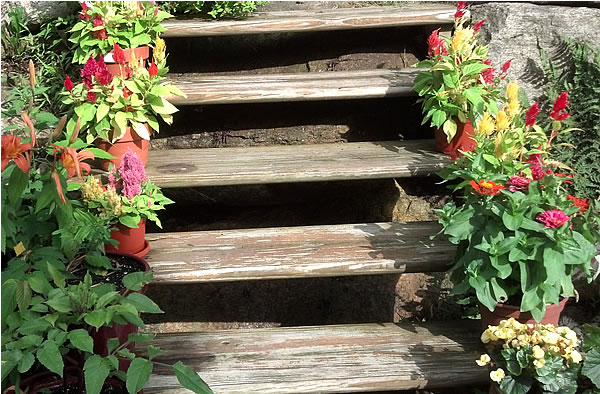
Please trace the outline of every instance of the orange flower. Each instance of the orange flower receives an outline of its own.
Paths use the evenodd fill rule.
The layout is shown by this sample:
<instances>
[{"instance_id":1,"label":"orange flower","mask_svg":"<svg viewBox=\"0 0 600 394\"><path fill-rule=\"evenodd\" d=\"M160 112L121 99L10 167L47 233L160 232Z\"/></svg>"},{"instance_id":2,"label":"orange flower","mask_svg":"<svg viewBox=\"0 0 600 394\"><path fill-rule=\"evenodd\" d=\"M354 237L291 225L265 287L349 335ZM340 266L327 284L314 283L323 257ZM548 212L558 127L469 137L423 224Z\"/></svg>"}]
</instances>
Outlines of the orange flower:
<instances>
[{"instance_id":1,"label":"orange flower","mask_svg":"<svg viewBox=\"0 0 600 394\"><path fill-rule=\"evenodd\" d=\"M88 151L82 151L78 153L75 148L71 147L57 147L63 150L62 151L59 161L60 160L64 168L67 170L68 178L70 178L76 175L80 180L82 177L82 173L85 175L90 174L91 168L89 164L83 162L85 159L94 159L94 154Z\"/></svg>"},{"instance_id":2,"label":"orange flower","mask_svg":"<svg viewBox=\"0 0 600 394\"><path fill-rule=\"evenodd\" d=\"M60 178L57 172L53 170L51 176L55 182L58 194L63 204L65 204L66 200L64 195Z\"/></svg>"},{"instance_id":3,"label":"orange flower","mask_svg":"<svg viewBox=\"0 0 600 394\"><path fill-rule=\"evenodd\" d=\"M589 208L590 204L588 200L586 199L580 200L576 197L571 195L567 195L567 200L571 201L571 205L580 208L579 214L580 213L585 213Z\"/></svg>"},{"instance_id":4,"label":"orange flower","mask_svg":"<svg viewBox=\"0 0 600 394\"><path fill-rule=\"evenodd\" d=\"M500 190L504 190L504 186L493 182L489 181L482 180L478 183L473 180L469 183L474 189L476 193L483 195L494 196L499 194Z\"/></svg>"},{"instance_id":5,"label":"orange flower","mask_svg":"<svg viewBox=\"0 0 600 394\"><path fill-rule=\"evenodd\" d=\"M3 172L10 160L14 160L15 164L25 173L29 170L31 162L30 150L32 149L31 143L21 143L21 139L22 138L10 135L1 136L1 169Z\"/></svg>"}]
</instances>

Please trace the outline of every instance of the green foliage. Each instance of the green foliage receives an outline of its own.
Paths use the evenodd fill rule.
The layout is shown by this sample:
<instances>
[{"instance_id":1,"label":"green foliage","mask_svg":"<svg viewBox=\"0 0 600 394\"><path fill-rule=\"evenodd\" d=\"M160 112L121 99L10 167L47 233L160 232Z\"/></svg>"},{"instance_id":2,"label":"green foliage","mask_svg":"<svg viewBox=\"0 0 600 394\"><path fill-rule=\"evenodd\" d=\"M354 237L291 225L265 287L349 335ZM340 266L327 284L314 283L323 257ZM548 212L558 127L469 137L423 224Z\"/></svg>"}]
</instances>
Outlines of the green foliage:
<instances>
[{"instance_id":1,"label":"green foliage","mask_svg":"<svg viewBox=\"0 0 600 394\"><path fill-rule=\"evenodd\" d=\"M590 380L595 385L596 389L600 390L600 327L587 324L583 326L584 334L583 347L585 354L584 363L582 369L582 374Z\"/></svg>"},{"instance_id":2,"label":"green foliage","mask_svg":"<svg viewBox=\"0 0 600 394\"><path fill-rule=\"evenodd\" d=\"M540 52L546 80L545 87L547 96L553 100L561 91L569 91L570 111L572 115L568 121L570 125L581 129L581 131L562 135L556 140L560 145L555 146L556 159L574 169L575 187L578 196L594 199L600 197L600 103L597 99L600 95L600 49L588 43L574 41L566 39L563 44L558 47L563 49L558 59L552 58L542 50Z\"/></svg>"},{"instance_id":3,"label":"green foliage","mask_svg":"<svg viewBox=\"0 0 600 394\"><path fill-rule=\"evenodd\" d=\"M207 15L215 19L226 18L238 18L247 16L254 12L259 7L269 2L266 1L164 1L159 2L162 9L174 15Z\"/></svg>"},{"instance_id":4,"label":"green foliage","mask_svg":"<svg viewBox=\"0 0 600 394\"><path fill-rule=\"evenodd\" d=\"M27 25L29 21L22 6L8 9L8 22L2 29L3 90L7 94L2 106L2 117L18 116L22 110L27 110L35 121L36 115L31 108L40 108L46 112L62 114L68 108L55 98L63 88L63 82L67 74L76 74L76 67L71 64L70 54L72 50L72 44L68 42L67 33L76 20L76 15L69 15L48 21L41 25L39 32L33 32L28 29ZM44 88L38 88L34 95L33 105L29 108L31 95L27 73L27 63L31 59L37 66L37 85Z\"/></svg>"}]
</instances>

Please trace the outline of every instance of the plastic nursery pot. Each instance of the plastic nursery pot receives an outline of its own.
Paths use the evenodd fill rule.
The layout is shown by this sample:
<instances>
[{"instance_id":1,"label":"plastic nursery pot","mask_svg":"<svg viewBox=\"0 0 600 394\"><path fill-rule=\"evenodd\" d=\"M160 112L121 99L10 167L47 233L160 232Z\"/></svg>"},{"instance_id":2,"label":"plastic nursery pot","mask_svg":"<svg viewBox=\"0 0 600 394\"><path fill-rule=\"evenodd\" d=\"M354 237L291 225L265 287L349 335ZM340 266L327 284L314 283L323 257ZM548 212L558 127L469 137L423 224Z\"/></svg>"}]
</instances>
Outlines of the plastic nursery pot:
<instances>
[{"instance_id":1,"label":"plastic nursery pot","mask_svg":"<svg viewBox=\"0 0 600 394\"><path fill-rule=\"evenodd\" d=\"M51 393L55 390L61 389L66 384L68 386L75 386L78 388L77 392L81 392L83 388L83 377L81 369L77 367L65 367L63 374L63 378L49 371L40 372L22 381L20 385L20 391L28 394ZM14 385L4 390L3 394L14 394L16 391Z\"/></svg>"},{"instance_id":2,"label":"plastic nursery pot","mask_svg":"<svg viewBox=\"0 0 600 394\"><path fill-rule=\"evenodd\" d=\"M455 159L460 155L459 150L468 151L473 151L475 147L476 143L474 139L474 129L470 121L468 118L466 124L456 120L457 126L457 132L453 139L449 143L447 140L447 136L440 127L434 131L435 147L437 151L448 155Z\"/></svg>"},{"instance_id":3,"label":"plastic nursery pot","mask_svg":"<svg viewBox=\"0 0 600 394\"><path fill-rule=\"evenodd\" d=\"M123 50L127 66L131 57L131 52L134 51L136 59L144 61L149 58L149 46L143 46L135 48ZM126 68L122 65L115 63L106 63L107 69L113 76L118 76L122 77L127 78L127 73ZM110 52L113 53L113 51Z\"/></svg>"},{"instance_id":4,"label":"plastic nursery pot","mask_svg":"<svg viewBox=\"0 0 600 394\"><path fill-rule=\"evenodd\" d=\"M130 323L124 324L119 324L115 323L110 327L101 327L100 329L90 332L94 342L94 353L104 356L108 356L108 340L112 338L118 338L121 345L127 341L129 334L138 332L138 327L134 324ZM124 256L136 261L145 267L143 272L150 272L150 267L146 261L142 258L131 254L123 253L107 253L108 256ZM130 360L123 358L119 358L119 370L126 372L130 364ZM143 294L148 290L148 285L144 285L137 293ZM131 344L126 347L132 352L135 348L134 344ZM121 292L124 296L128 290L122 290Z\"/></svg>"},{"instance_id":5,"label":"plastic nursery pot","mask_svg":"<svg viewBox=\"0 0 600 394\"><path fill-rule=\"evenodd\" d=\"M108 141L99 139L95 141L96 146L112 155L116 159L104 159L100 161L101 168L107 172L111 163L116 167L120 166L123 155L129 150L134 152L142 162L145 168L147 163L150 141L142 138L130 127L127 127L124 136L112 144ZM143 125L147 128L149 136L152 132L148 124Z\"/></svg>"},{"instance_id":6,"label":"plastic nursery pot","mask_svg":"<svg viewBox=\"0 0 600 394\"><path fill-rule=\"evenodd\" d=\"M150 248L148 243L145 239L145 229L146 219L142 219L138 224L138 228L130 228L121 224L117 225L118 229L111 232L111 239L118 241L119 243L116 247L109 244L105 244L105 251L108 253L122 253L131 254L141 258L144 258L148 253Z\"/></svg>"},{"instance_id":7,"label":"plastic nursery pot","mask_svg":"<svg viewBox=\"0 0 600 394\"><path fill-rule=\"evenodd\" d=\"M528 324L535 324L536 322L530 312L521 312L519 306L503 304L499 303L493 312L490 312L488 308L479 303L479 309L481 316L481 323L484 330L488 328L489 325L497 326L502 320L506 320L512 317L521 323ZM568 298L564 298L556 305L547 305L545 315L540 323L557 325L561 314L564 309L567 302L568 302Z\"/></svg>"}]
</instances>

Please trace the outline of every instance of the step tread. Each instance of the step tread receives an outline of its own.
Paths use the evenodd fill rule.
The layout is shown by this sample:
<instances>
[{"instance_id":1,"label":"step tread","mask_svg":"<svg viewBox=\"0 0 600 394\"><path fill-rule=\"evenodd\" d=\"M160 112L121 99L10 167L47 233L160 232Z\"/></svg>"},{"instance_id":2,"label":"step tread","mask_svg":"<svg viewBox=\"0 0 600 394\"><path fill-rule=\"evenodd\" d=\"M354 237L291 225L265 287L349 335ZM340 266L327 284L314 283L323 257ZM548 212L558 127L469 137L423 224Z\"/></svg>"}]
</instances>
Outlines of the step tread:
<instances>
[{"instance_id":1,"label":"step tread","mask_svg":"<svg viewBox=\"0 0 600 394\"><path fill-rule=\"evenodd\" d=\"M440 170L449 162L448 156L433 152L434 140L412 140L404 141L337 143L306 145L285 145L249 147L161 150L150 151L146 172L149 178L160 187L190 187L328 181L386 178L397 178L428 175Z\"/></svg>"},{"instance_id":2,"label":"step tread","mask_svg":"<svg viewBox=\"0 0 600 394\"><path fill-rule=\"evenodd\" d=\"M429 237L441 230L436 222L414 222L410 223L374 223L231 230L163 233L146 234L146 238L150 244L150 252L146 258L154 272L154 283L158 284L300 278L446 271L449 267L456 248L441 236L431 241Z\"/></svg>"},{"instance_id":3,"label":"step tread","mask_svg":"<svg viewBox=\"0 0 600 394\"><path fill-rule=\"evenodd\" d=\"M169 80L185 93L188 98L173 96L168 99L175 105L255 103L357 99L409 96L416 95L412 88L415 79L421 69L379 69L377 70L344 71L285 74L235 75L216 76L201 74L190 74L170 75Z\"/></svg>"},{"instance_id":4,"label":"step tread","mask_svg":"<svg viewBox=\"0 0 600 394\"><path fill-rule=\"evenodd\" d=\"M168 352L155 359L170 364L181 360L195 370L211 387L215 393L305 393L359 392L446 387L471 387L489 380L487 369L479 367L474 362L484 350L479 339L479 320L447 322L366 324L284 328L248 329L182 334L160 334L154 343ZM190 393L181 387L170 370L158 365L143 392L152 393Z\"/></svg>"},{"instance_id":5,"label":"step tread","mask_svg":"<svg viewBox=\"0 0 600 394\"><path fill-rule=\"evenodd\" d=\"M168 29L163 33L163 37L189 37L269 33L319 31L393 27L398 26L436 25L453 23L454 7L450 5L435 5L418 4L399 7L391 6L352 8L344 8L325 10L299 10L268 12L255 12L252 16L242 19L214 21L210 21L199 19L173 19L162 23Z\"/></svg>"}]
</instances>

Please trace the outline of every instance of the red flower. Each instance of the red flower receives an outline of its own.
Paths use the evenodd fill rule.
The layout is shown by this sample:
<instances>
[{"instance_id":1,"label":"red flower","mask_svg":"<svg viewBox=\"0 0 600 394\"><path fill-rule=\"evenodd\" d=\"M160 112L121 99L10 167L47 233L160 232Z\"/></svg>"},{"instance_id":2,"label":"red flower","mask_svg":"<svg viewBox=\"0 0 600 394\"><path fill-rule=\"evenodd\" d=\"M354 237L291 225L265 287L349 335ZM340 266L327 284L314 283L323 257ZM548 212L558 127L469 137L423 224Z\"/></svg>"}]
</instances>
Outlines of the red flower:
<instances>
[{"instance_id":1,"label":"red flower","mask_svg":"<svg viewBox=\"0 0 600 394\"><path fill-rule=\"evenodd\" d=\"M566 91L560 94L556 99L553 105L552 113L550 114L551 118L555 120L560 121L567 119L570 113L561 113L569 104L567 96L568 96L568 92Z\"/></svg>"},{"instance_id":2,"label":"red flower","mask_svg":"<svg viewBox=\"0 0 600 394\"><path fill-rule=\"evenodd\" d=\"M582 214L588 210L590 205L589 201L586 199L580 200L576 197L575 196L567 195L567 200L571 200L571 205L580 208L580 209L579 213L583 213Z\"/></svg>"},{"instance_id":3,"label":"red flower","mask_svg":"<svg viewBox=\"0 0 600 394\"><path fill-rule=\"evenodd\" d=\"M86 100L91 102L95 104L97 100L97 98L96 94L90 91L88 91L86 98Z\"/></svg>"},{"instance_id":4,"label":"red flower","mask_svg":"<svg viewBox=\"0 0 600 394\"><path fill-rule=\"evenodd\" d=\"M493 67L489 67L483 71L480 74L484 82L488 84L493 85L494 77L494 71L497 70ZM489 66L491 66L492 63L490 59L488 59L482 63L485 64Z\"/></svg>"},{"instance_id":5,"label":"red flower","mask_svg":"<svg viewBox=\"0 0 600 394\"><path fill-rule=\"evenodd\" d=\"M84 83L90 90L93 86L92 76L94 76L98 70L98 65L91 54L89 58L86 62L83 68L80 72L80 76L81 76Z\"/></svg>"},{"instance_id":6,"label":"red flower","mask_svg":"<svg viewBox=\"0 0 600 394\"><path fill-rule=\"evenodd\" d=\"M158 13L159 9L158 6L156 6L154 11L154 15L152 16L156 17Z\"/></svg>"},{"instance_id":7,"label":"red flower","mask_svg":"<svg viewBox=\"0 0 600 394\"><path fill-rule=\"evenodd\" d=\"M126 87L124 88L123 89L123 97L126 98L130 97L132 93L132 91L131 91Z\"/></svg>"},{"instance_id":8,"label":"red flower","mask_svg":"<svg viewBox=\"0 0 600 394\"><path fill-rule=\"evenodd\" d=\"M81 4L82 10L79 14L79 19L82 20L88 20L90 19L90 15L88 15L89 8L85 2L82 2Z\"/></svg>"},{"instance_id":9,"label":"red flower","mask_svg":"<svg viewBox=\"0 0 600 394\"><path fill-rule=\"evenodd\" d=\"M499 194L500 190L504 190L504 186L493 182L489 181L482 180L478 183L473 180L469 183L474 189L475 192L482 195L494 196Z\"/></svg>"},{"instance_id":10,"label":"red flower","mask_svg":"<svg viewBox=\"0 0 600 394\"><path fill-rule=\"evenodd\" d=\"M531 126L535 125L537 116L539 113L539 107L537 102L527 110L525 114L526 119L525 121L525 125L527 126Z\"/></svg>"},{"instance_id":11,"label":"red flower","mask_svg":"<svg viewBox=\"0 0 600 394\"><path fill-rule=\"evenodd\" d=\"M445 47L445 43L443 39L439 35L439 29L433 31L428 40L428 54L431 58L433 56L444 55L448 55L447 49Z\"/></svg>"},{"instance_id":12,"label":"red flower","mask_svg":"<svg viewBox=\"0 0 600 394\"><path fill-rule=\"evenodd\" d=\"M157 76L158 70L158 69L155 63L154 64L154 60L152 60L152 62L148 70L150 77L154 78L155 77Z\"/></svg>"},{"instance_id":13,"label":"red flower","mask_svg":"<svg viewBox=\"0 0 600 394\"><path fill-rule=\"evenodd\" d=\"M507 61L501 66L501 73L506 74L509 69L511 65L512 60L514 60L515 59L511 59Z\"/></svg>"},{"instance_id":14,"label":"red flower","mask_svg":"<svg viewBox=\"0 0 600 394\"><path fill-rule=\"evenodd\" d=\"M573 178L573 176L572 174L558 173L553 173L554 176L564 178ZM563 182L569 184L573 184L573 182L569 180L563 180Z\"/></svg>"},{"instance_id":15,"label":"red flower","mask_svg":"<svg viewBox=\"0 0 600 394\"><path fill-rule=\"evenodd\" d=\"M21 139L22 138L10 135L1 136L1 171L3 171L11 160L13 160L20 170L25 173L29 170L31 163L31 157L29 152L32 148L32 143L21 143Z\"/></svg>"},{"instance_id":16,"label":"red flower","mask_svg":"<svg viewBox=\"0 0 600 394\"><path fill-rule=\"evenodd\" d=\"M466 1L458 1L457 4L457 10L454 16L455 19L460 19L465 15L466 11L465 9L466 5Z\"/></svg>"},{"instance_id":17,"label":"red flower","mask_svg":"<svg viewBox=\"0 0 600 394\"><path fill-rule=\"evenodd\" d=\"M67 75L65 80L64 82L64 86L66 90L71 91L73 91L72 90L74 86L68 75Z\"/></svg>"},{"instance_id":18,"label":"red flower","mask_svg":"<svg viewBox=\"0 0 600 394\"><path fill-rule=\"evenodd\" d=\"M476 34L480 29L484 23L485 21L486 20L482 20L478 22L473 26L473 29Z\"/></svg>"},{"instance_id":19,"label":"red flower","mask_svg":"<svg viewBox=\"0 0 600 394\"><path fill-rule=\"evenodd\" d=\"M533 180L538 180L543 178L547 175L553 172L549 169L544 170L543 167L544 163L542 159L540 154L531 154L526 162L533 164L530 168L532 173Z\"/></svg>"},{"instance_id":20,"label":"red flower","mask_svg":"<svg viewBox=\"0 0 600 394\"><path fill-rule=\"evenodd\" d=\"M123 49L116 43L115 42L113 52L112 50L113 55L113 59L116 63L120 64L124 64L128 61L125 59L125 55Z\"/></svg>"},{"instance_id":21,"label":"red flower","mask_svg":"<svg viewBox=\"0 0 600 394\"><path fill-rule=\"evenodd\" d=\"M108 37L106 30L107 29L100 29L102 30L98 30L92 31L92 33L93 37L100 40L106 40ZM96 27L103 26L104 24L102 18L98 15L94 18L93 22L93 26Z\"/></svg>"},{"instance_id":22,"label":"red flower","mask_svg":"<svg viewBox=\"0 0 600 394\"><path fill-rule=\"evenodd\" d=\"M76 175L80 180L82 177L82 173L85 175L90 174L91 168L89 164L82 162L85 160L94 158L94 153L87 151L82 151L78 153L75 148L71 147L59 147L62 152L59 160L64 168L67 170L67 176L70 178Z\"/></svg>"}]
</instances>

